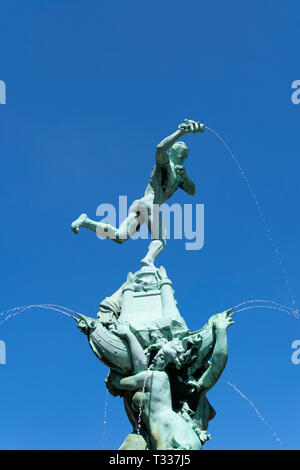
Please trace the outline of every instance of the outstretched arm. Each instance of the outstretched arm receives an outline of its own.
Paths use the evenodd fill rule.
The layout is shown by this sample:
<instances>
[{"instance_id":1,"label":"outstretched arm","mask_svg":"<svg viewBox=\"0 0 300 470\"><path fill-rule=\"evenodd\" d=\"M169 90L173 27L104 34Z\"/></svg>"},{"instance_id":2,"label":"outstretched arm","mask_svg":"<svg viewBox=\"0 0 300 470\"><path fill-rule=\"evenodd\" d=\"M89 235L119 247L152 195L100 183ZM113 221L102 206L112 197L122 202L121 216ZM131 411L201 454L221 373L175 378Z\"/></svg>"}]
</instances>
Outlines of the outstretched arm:
<instances>
[{"instance_id":1,"label":"outstretched arm","mask_svg":"<svg viewBox=\"0 0 300 470\"><path fill-rule=\"evenodd\" d=\"M214 320L213 323L216 330L216 340L212 355L212 361L209 367L201 377L198 382L200 386L200 391L207 391L213 387L220 377L226 365L228 357L228 353L227 332L228 327L234 323L231 316L229 316L229 311L225 311L217 316Z\"/></svg>"},{"instance_id":2,"label":"outstretched arm","mask_svg":"<svg viewBox=\"0 0 300 470\"><path fill-rule=\"evenodd\" d=\"M118 323L115 332L118 336L125 338L128 343L132 361L133 369L133 374L138 374L138 373L147 369L147 360L144 352L140 344L134 334L131 332L127 323Z\"/></svg>"},{"instance_id":3,"label":"outstretched arm","mask_svg":"<svg viewBox=\"0 0 300 470\"><path fill-rule=\"evenodd\" d=\"M188 131L183 128L179 128L179 129L169 136L164 139L157 145L156 154L156 163L159 165L163 165L169 162L169 156L167 151L171 148L174 143L183 135L187 133Z\"/></svg>"},{"instance_id":4,"label":"outstretched arm","mask_svg":"<svg viewBox=\"0 0 300 470\"><path fill-rule=\"evenodd\" d=\"M132 391L142 389L145 385L145 387L149 384L145 383L150 379L151 375L150 373L149 375L147 371L144 371L132 376L124 377L120 375L113 371L111 371L110 374L110 379L113 386L119 389L126 390L130 390ZM146 378L147 377L148 380L147 381Z\"/></svg>"},{"instance_id":5,"label":"outstretched arm","mask_svg":"<svg viewBox=\"0 0 300 470\"><path fill-rule=\"evenodd\" d=\"M184 123L182 123L178 126L178 130L169 136L164 139L158 144L156 152L156 163L159 165L163 165L169 162L169 157L167 152L178 139L180 137L185 134L189 132L193 133L202 132L204 131L204 125L199 122L194 121L186 119L185 118Z\"/></svg>"}]
</instances>

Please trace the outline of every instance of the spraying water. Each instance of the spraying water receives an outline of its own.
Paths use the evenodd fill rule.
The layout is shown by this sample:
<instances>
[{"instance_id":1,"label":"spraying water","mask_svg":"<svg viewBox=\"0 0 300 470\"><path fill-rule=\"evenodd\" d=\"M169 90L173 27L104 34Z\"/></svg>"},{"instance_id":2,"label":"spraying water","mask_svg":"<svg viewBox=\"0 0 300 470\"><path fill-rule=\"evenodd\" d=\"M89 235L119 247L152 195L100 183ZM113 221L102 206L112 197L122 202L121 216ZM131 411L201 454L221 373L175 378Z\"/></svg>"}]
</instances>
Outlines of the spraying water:
<instances>
[{"instance_id":1,"label":"spraying water","mask_svg":"<svg viewBox=\"0 0 300 470\"><path fill-rule=\"evenodd\" d=\"M74 319L77 320L77 318L73 315L71 314L77 314L77 312L69 308L54 304L34 304L30 305L22 306L12 308L7 310L0 313L0 325L2 324L10 318L14 317L27 310L33 308L38 308L56 311Z\"/></svg>"},{"instance_id":2,"label":"spraying water","mask_svg":"<svg viewBox=\"0 0 300 470\"><path fill-rule=\"evenodd\" d=\"M257 415L262 422L272 431L273 436L280 445L284 445L283 444L281 440L270 424L266 421L252 401L244 394L233 384L230 382L226 380L224 380L227 385L228 385L239 394L242 398L246 400L254 410Z\"/></svg>"},{"instance_id":3,"label":"spraying water","mask_svg":"<svg viewBox=\"0 0 300 470\"><path fill-rule=\"evenodd\" d=\"M259 309L257 308L264 309L270 309L274 310L281 311L290 315L292 315L299 319L299 316L296 317L296 314L293 312L289 310L283 309L275 306L265 305L257 305L253 306L250 306L244 307L235 311L235 313L237 313L251 309Z\"/></svg>"},{"instance_id":4,"label":"spraying water","mask_svg":"<svg viewBox=\"0 0 300 470\"><path fill-rule=\"evenodd\" d=\"M106 433L107 415L107 411L108 403L109 393L107 389L106 390L105 400L104 411L103 429L102 438L102 449L104 449L104 445Z\"/></svg>"},{"instance_id":5,"label":"spraying water","mask_svg":"<svg viewBox=\"0 0 300 470\"><path fill-rule=\"evenodd\" d=\"M231 156L239 170L253 198L259 213L261 219L264 225L274 253L277 258L283 277L286 286L291 299L293 308L283 305L273 300L257 299L245 301L234 307L232 315L249 309L260 308L271 309L287 313L298 319L300 318L299 311L295 307L296 302L291 290L287 277L285 268L277 245L273 238L270 227L264 215L264 213L253 188L248 179L238 159L224 140L217 132L207 126L206 128L211 132L221 141L225 148ZM37 308L45 309L59 312L66 316L76 320L78 319L74 316L77 312L69 308L54 304L38 304L16 307L0 313L0 324L28 309ZM272 426L266 421L252 401L238 389L235 385L230 382L225 380L226 383L233 389L244 399L248 402L262 422L271 430L276 441L282 446L282 443L276 432L273 432ZM145 389L150 370L151 369L147 369L143 386L139 408L137 427L137 433L139 436L141 429L141 423ZM106 433L108 398L108 391L106 391L104 410L103 432L102 439L102 448L104 448L104 441Z\"/></svg>"},{"instance_id":6,"label":"spraying water","mask_svg":"<svg viewBox=\"0 0 300 470\"><path fill-rule=\"evenodd\" d=\"M284 305L272 300L266 299L251 299L244 301L232 308L236 309L247 304L260 303L272 304L273 305L279 307L283 309L286 309L292 312L295 312L295 310L288 306Z\"/></svg>"},{"instance_id":7,"label":"spraying water","mask_svg":"<svg viewBox=\"0 0 300 470\"><path fill-rule=\"evenodd\" d=\"M285 268L277 245L273 238L270 227L266 219L260 203L252 186L249 181L247 176L242 168L238 159L234 154L223 138L214 130L208 127L206 127L209 131L213 133L222 143L234 161L240 172L253 198L259 213L261 219L264 225L270 242L272 246L273 251L277 259L282 273L283 279L289 294L291 301L292 306L295 306L296 302L290 287Z\"/></svg>"},{"instance_id":8,"label":"spraying water","mask_svg":"<svg viewBox=\"0 0 300 470\"><path fill-rule=\"evenodd\" d=\"M288 314L293 316L294 318L299 319L300 315L298 309L293 309L289 307L272 300L260 299L255 299L251 300L245 301L233 307L233 313L232 311L231 316L237 313L251 309L270 309L280 311ZM262 303L264 305L258 305Z\"/></svg>"},{"instance_id":9,"label":"spraying water","mask_svg":"<svg viewBox=\"0 0 300 470\"><path fill-rule=\"evenodd\" d=\"M144 396L147 380L151 371L149 367L146 372L144 381L143 386L139 407L138 419L136 431L139 436L141 429L141 422L142 414L144 403Z\"/></svg>"}]
</instances>

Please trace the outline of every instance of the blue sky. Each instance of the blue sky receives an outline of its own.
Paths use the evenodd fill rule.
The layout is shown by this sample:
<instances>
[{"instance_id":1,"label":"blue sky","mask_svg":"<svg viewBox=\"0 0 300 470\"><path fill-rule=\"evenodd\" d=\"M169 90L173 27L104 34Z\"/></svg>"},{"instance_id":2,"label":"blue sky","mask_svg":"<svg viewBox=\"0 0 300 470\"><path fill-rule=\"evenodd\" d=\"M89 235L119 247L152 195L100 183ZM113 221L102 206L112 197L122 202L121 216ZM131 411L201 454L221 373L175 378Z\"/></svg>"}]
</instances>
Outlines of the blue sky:
<instances>
[{"instance_id":1,"label":"blue sky","mask_svg":"<svg viewBox=\"0 0 300 470\"><path fill-rule=\"evenodd\" d=\"M289 285L299 307L299 135L300 105L291 104L291 83L300 78L298 55L300 7L297 1L207 2L152 1L100 2L93 0L11 1L1 5L0 29L1 51L0 79L7 84L7 105L0 105L1 201L1 312L17 305L55 303L95 316L99 301L116 290L125 279L128 271L136 271L147 247L147 241L137 240L119 246L84 230L76 237L68 226L83 211L95 218L97 206L103 202L117 205L119 195L127 195L129 203L142 195L153 164L156 143L173 131L185 117L201 121L221 134L237 155L257 195L281 253ZM0 337L7 345L7 365L0 365L0 449L116 449L130 430L120 399L108 398L106 435L103 441L103 423L106 367L97 360L73 322L56 312L30 310L0 325ZM253 199L234 162L212 133L186 136L191 152L185 166L198 187L194 199L178 190L171 202L205 204L205 246L200 251L185 251L183 240L170 240L158 262L163 264L173 281L179 308L191 330L199 329L210 315L248 299L271 299L290 306L291 300L279 265ZM223 378L235 384L252 401L273 428L272 432L257 416L249 404L221 380L208 395L218 414L208 429L213 437L206 449L280 449L272 433L277 432L286 449L299 449L299 419L300 367L291 363L291 343L300 338L300 322L282 312L258 309L242 312L229 332L229 359Z\"/></svg>"}]
</instances>

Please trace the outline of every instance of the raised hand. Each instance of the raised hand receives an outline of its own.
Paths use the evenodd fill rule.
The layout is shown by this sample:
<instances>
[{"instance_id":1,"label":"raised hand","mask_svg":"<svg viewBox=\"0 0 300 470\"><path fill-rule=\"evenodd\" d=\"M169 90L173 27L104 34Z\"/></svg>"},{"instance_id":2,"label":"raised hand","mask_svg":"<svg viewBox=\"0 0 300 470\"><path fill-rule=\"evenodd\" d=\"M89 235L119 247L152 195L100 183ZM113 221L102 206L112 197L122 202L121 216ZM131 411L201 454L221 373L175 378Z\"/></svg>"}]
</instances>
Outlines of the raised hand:
<instances>
[{"instance_id":1,"label":"raised hand","mask_svg":"<svg viewBox=\"0 0 300 470\"><path fill-rule=\"evenodd\" d=\"M124 338L125 338L130 334L130 330L129 323L127 322L118 322L118 321L114 323L114 325L113 332L118 336Z\"/></svg>"},{"instance_id":2,"label":"raised hand","mask_svg":"<svg viewBox=\"0 0 300 470\"><path fill-rule=\"evenodd\" d=\"M179 129L184 131L187 132L195 133L199 132L203 132L205 128L204 124L203 124L199 122L188 119L185 119L183 123L178 126Z\"/></svg>"},{"instance_id":3,"label":"raised hand","mask_svg":"<svg viewBox=\"0 0 300 470\"><path fill-rule=\"evenodd\" d=\"M232 311L232 309L228 310L216 315L213 321L213 325L218 329L223 329L227 330L229 326L233 325L235 323L233 320L231 315L230 314Z\"/></svg>"}]
</instances>

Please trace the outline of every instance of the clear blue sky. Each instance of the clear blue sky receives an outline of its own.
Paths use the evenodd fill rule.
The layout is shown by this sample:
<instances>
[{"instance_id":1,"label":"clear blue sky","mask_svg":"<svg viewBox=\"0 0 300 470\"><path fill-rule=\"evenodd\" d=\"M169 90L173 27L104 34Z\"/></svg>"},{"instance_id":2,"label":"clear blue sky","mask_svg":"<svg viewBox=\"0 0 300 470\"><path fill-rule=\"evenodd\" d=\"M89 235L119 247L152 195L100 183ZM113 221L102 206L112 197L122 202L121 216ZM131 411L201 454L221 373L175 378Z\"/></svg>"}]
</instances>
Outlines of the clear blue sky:
<instances>
[{"instance_id":1,"label":"clear blue sky","mask_svg":"<svg viewBox=\"0 0 300 470\"><path fill-rule=\"evenodd\" d=\"M99 240L92 232L82 231L77 237L70 232L69 223L83 211L95 218L96 207L103 202L118 204L118 195L127 195L130 202L142 194L153 163L156 144L186 117L202 121L222 134L239 158L260 201L282 255L289 283L299 306L299 136L300 106L291 104L291 82L300 78L298 55L300 8L298 1L195 1L109 2L69 0L10 1L1 4L0 30L1 52L0 79L7 83L7 105L0 105L1 201L1 311L17 305L52 302L95 316L99 301L117 289L130 271L136 271L147 246L147 241L130 241L122 246ZM102 443L106 367L97 360L73 322L57 313L32 309L0 325L0 339L7 343L7 365L0 365L0 449L100 449ZM170 240L160 260L172 278L180 310L191 330L200 329L209 315L251 298L264 298L291 304L281 271L252 198L235 165L219 141L210 133L186 136L191 152L186 165L198 188L194 199L178 190L171 202L205 204L205 247L199 251L185 251L183 240ZM291 342L300 338L300 322L282 312L251 310L236 316L236 323L229 331L229 360L223 377L238 386L254 403L279 436L287 449L299 449L299 423L300 367L291 363ZM280 449L270 430L245 401L221 380L208 396L218 414L208 429L213 436L206 449ZM117 448L130 428L120 399L109 398L104 448Z\"/></svg>"}]
</instances>

